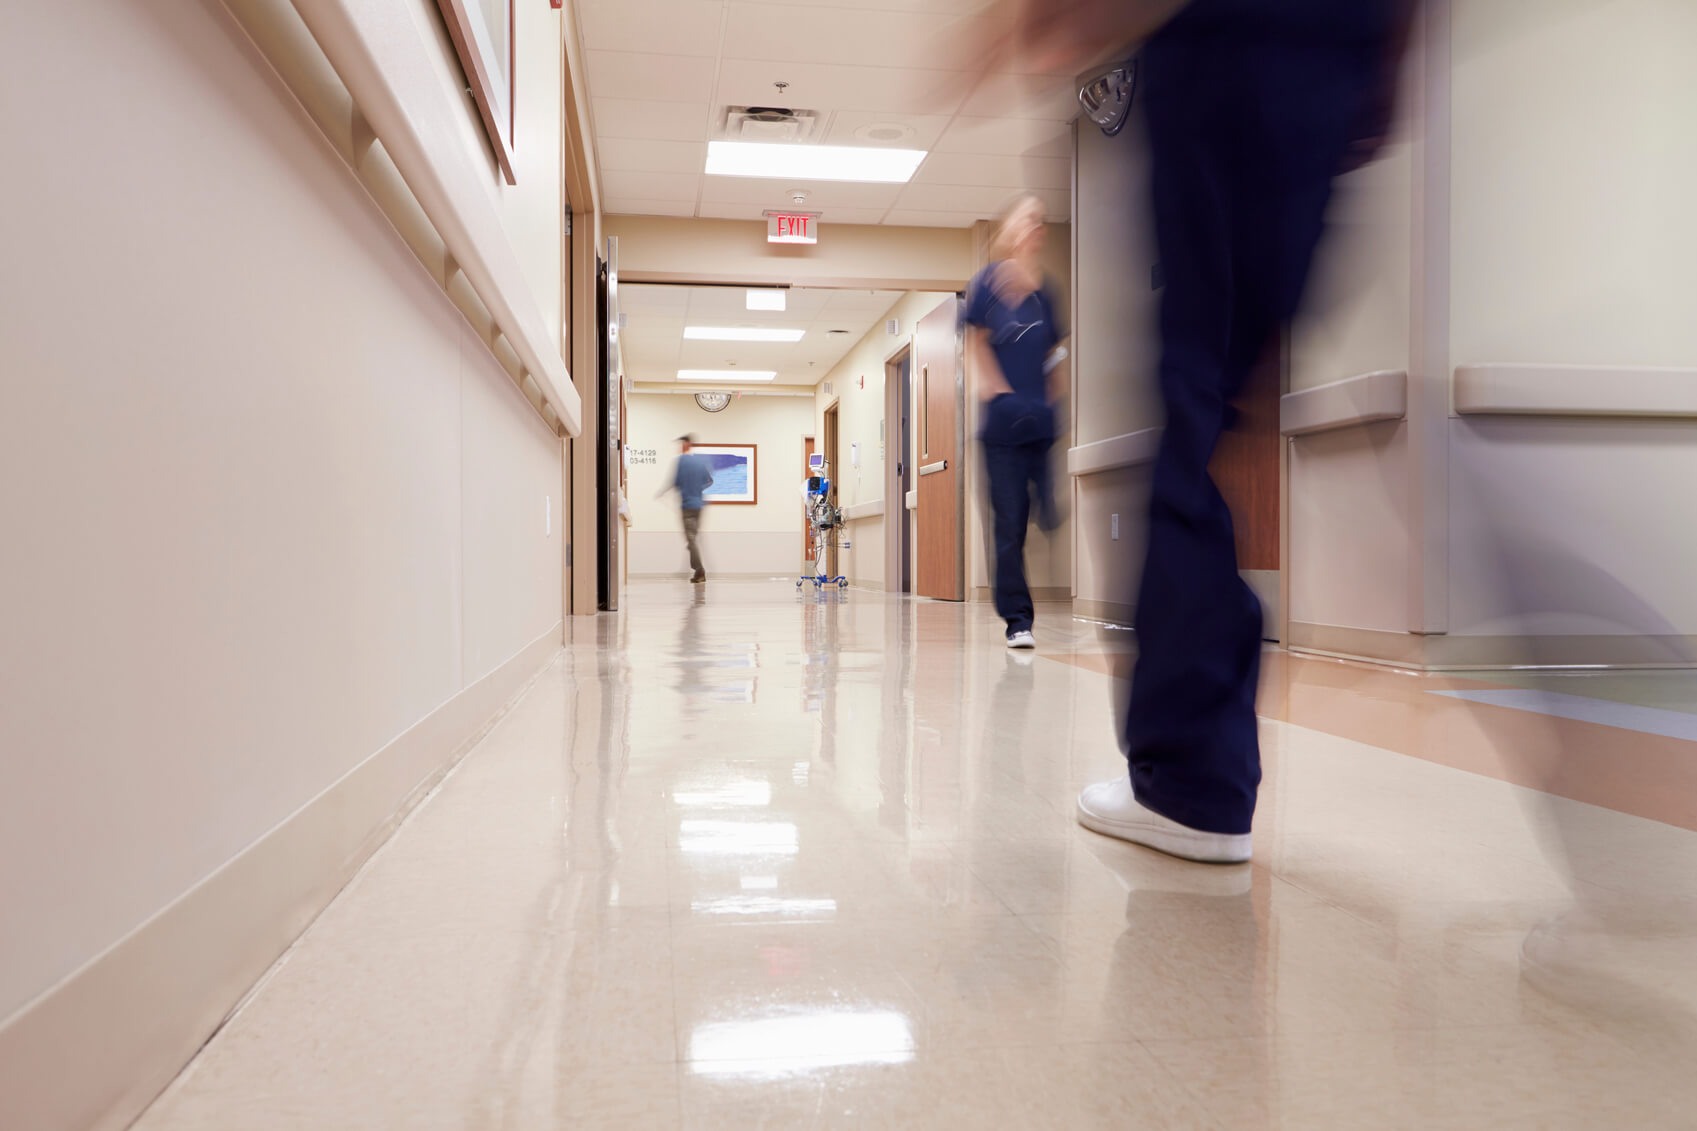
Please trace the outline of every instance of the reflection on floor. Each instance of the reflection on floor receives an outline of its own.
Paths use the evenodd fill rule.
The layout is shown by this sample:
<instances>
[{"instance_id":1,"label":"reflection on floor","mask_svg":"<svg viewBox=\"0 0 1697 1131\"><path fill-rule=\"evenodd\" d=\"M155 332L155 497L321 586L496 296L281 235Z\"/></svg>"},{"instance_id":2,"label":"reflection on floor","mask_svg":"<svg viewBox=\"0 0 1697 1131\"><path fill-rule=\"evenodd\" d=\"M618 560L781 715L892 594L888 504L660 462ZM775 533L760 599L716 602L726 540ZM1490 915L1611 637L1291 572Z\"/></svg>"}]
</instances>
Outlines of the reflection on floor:
<instances>
[{"instance_id":1,"label":"reflection on floor","mask_svg":"<svg viewBox=\"0 0 1697 1131\"><path fill-rule=\"evenodd\" d=\"M1007 653L989 610L852 592L796 595L786 583L634 584L622 615L580 623L577 639L304 937L138 1126L165 1129L806 1127L1407 1128L1687 1127L1696 1124L1697 962L1692 961L1697 746L1677 738L1441 694L1504 687L1487 679L1440 680L1270 653L1263 711L1267 769L1251 866L1188 865L1083 832L1070 817L1078 786L1124 769L1112 733L1123 637L1040 609L1040 656Z\"/></svg>"}]
</instances>

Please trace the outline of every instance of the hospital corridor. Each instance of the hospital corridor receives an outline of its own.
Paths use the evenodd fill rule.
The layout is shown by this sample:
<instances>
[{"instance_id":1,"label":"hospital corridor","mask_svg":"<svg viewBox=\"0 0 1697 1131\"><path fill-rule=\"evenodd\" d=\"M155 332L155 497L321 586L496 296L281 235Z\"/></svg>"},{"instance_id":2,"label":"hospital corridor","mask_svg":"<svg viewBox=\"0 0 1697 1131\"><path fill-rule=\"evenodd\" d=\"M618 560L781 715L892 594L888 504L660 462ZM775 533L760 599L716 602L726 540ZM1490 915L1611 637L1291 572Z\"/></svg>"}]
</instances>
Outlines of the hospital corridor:
<instances>
[{"instance_id":1,"label":"hospital corridor","mask_svg":"<svg viewBox=\"0 0 1697 1131\"><path fill-rule=\"evenodd\" d=\"M0 408L0 1131L1001 1131L1527 1131L1697 1128L1697 316L1697 4L1669 0L60 0L1 8Z\"/></svg>"}]
</instances>

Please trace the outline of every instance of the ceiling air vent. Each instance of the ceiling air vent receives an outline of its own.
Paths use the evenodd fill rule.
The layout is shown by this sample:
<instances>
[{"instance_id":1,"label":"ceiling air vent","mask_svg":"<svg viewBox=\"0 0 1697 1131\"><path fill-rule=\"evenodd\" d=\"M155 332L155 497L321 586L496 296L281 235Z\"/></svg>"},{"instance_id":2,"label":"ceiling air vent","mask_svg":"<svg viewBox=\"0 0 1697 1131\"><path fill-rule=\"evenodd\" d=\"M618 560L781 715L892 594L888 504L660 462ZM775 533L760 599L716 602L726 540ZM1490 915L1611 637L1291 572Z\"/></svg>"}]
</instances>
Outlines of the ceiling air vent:
<instances>
[{"instance_id":1,"label":"ceiling air vent","mask_svg":"<svg viewBox=\"0 0 1697 1131\"><path fill-rule=\"evenodd\" d=\"M726 109L723 136L729 140L755 142L803 142L811 139L816 131L818 116L814 111L762 106L743 107L731 106Z\"/></svg>"}]
</instances>

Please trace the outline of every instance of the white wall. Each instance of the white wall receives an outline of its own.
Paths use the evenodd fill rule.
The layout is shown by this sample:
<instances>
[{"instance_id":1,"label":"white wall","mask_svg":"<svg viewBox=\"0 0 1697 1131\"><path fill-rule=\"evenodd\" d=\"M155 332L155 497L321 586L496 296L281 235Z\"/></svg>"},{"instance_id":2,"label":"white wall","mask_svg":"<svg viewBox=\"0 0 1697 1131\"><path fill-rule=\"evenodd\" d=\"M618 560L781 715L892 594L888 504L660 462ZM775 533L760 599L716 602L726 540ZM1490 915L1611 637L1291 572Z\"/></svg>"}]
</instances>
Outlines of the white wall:
<instances>
[{"instance_id":1,"label":"white wall","mask_svg":"<svg viewBox=\"0 0 1697 1131\"><path fill-rule=\"evenodd\" d=\"M1527 362L1598 366L1697 366L1697 216L1689 197L1697 172L1697 72L1689 65L1697 34L1697 7L1683 0L1465 0L1454 7L1453 349L1456 364ZM1686 422L1454 419L1449 436L1452 505L1449 628L1452 634L1555 633L1697 634L1688 568L1697 548L1690 524L1680 521L1697 467L1697 427Z\"/></svg>"},{"instance_id":2,"label":"white wall","mask_svg":"<svg viewBox=\"0 0 1697 1131\"><path fill-rule=\"evenodd\" d=\"M627 528L631 575L684 575L689 571L677 495L672 492L656 500L655 494L670 483L678 450L676 438L689 432L702 444L757 444L758 503L754 505L710 505L703 513L701 532L703 561L710 575L792 576L800 572L803 547L802 488L805 464L803 440L813 429L813 402L810 396L740 396L720 413L706 413L688 395L638 392L629 398L630 447L634 450L654 450L656 463L639 463L634 455L628 474L632 524Z\"/></svg>"},{"instance_id":3,"label":"white wall","mask_svg":"<svg viewBox=\"0 0 1697 1131\"><path fill-rule=\"evenodd\" d=\"M0 640L0 1020L80 969L343 781L356 767L487 674L551 634L561 618L561 445L220 4L107 5L94 0L3 7L0 33L27 48L0 74L0 133L8 139L7 208L0 212L0 583L11 596ZM558 198L558 93L526 83L534 195L506 193L515 241L550 240L543 216ZM529 13L520 33L526 67L547 87L544 59L559 51L558 15ZM540 292L556 269L559 233L527 263ZM203 987L189 977L168 1007L192 1015L231 1004L190 1000ZM245 891L249 919L282 913L264 886ZM102 1096L98 1057L63 1086ZM178 951L204 946L209 966L224 940L193 934ZM400 783L374 818L381 822L418 780ZM145 1019L161 1042L177 1019L163 1014ZM85 1018L104 1032L141 1019ZM347 860L314 861L331 883ZM464 735L442 736L438 765Z\"/></svg>"}]
</instances>

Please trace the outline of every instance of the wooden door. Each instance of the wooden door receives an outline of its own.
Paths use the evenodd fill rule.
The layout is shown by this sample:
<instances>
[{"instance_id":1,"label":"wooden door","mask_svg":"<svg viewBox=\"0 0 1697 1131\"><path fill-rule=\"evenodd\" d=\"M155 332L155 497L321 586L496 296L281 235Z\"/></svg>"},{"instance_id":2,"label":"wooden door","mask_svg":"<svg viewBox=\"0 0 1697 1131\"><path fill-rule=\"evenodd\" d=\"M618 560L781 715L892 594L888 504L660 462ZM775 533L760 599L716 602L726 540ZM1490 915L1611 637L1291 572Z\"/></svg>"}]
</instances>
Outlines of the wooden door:
<instances>
[{"instance_id":1,"label":"wooden door","mask_svg":"<svg viewBox=\"0 0 1697 1131\"><path fill-rule=\"evenodd\" d=\"M803 560L808 563L814 563L814 551L812 533L809 523L804 518L802 533L804 544ZM803 473L804 481L811 476L811 459L816 450L815 437L809 436L804 438L804 464Z\"/></svg>"},{"instance_id":2,"label":"wooden door","mask_svg":"<svg viewBox=\"0 0 1697 1131\"><path fill-rule=\"evenodd\" d=\"M964 474L961 430L964 414L964 394L957 335L957 303L949 300L921 321L916 329L913 363L917 417L917 508L915 514L918 548L915 590L921 596L953 601L964 600Z\"/></svg>"}]
</instances>

